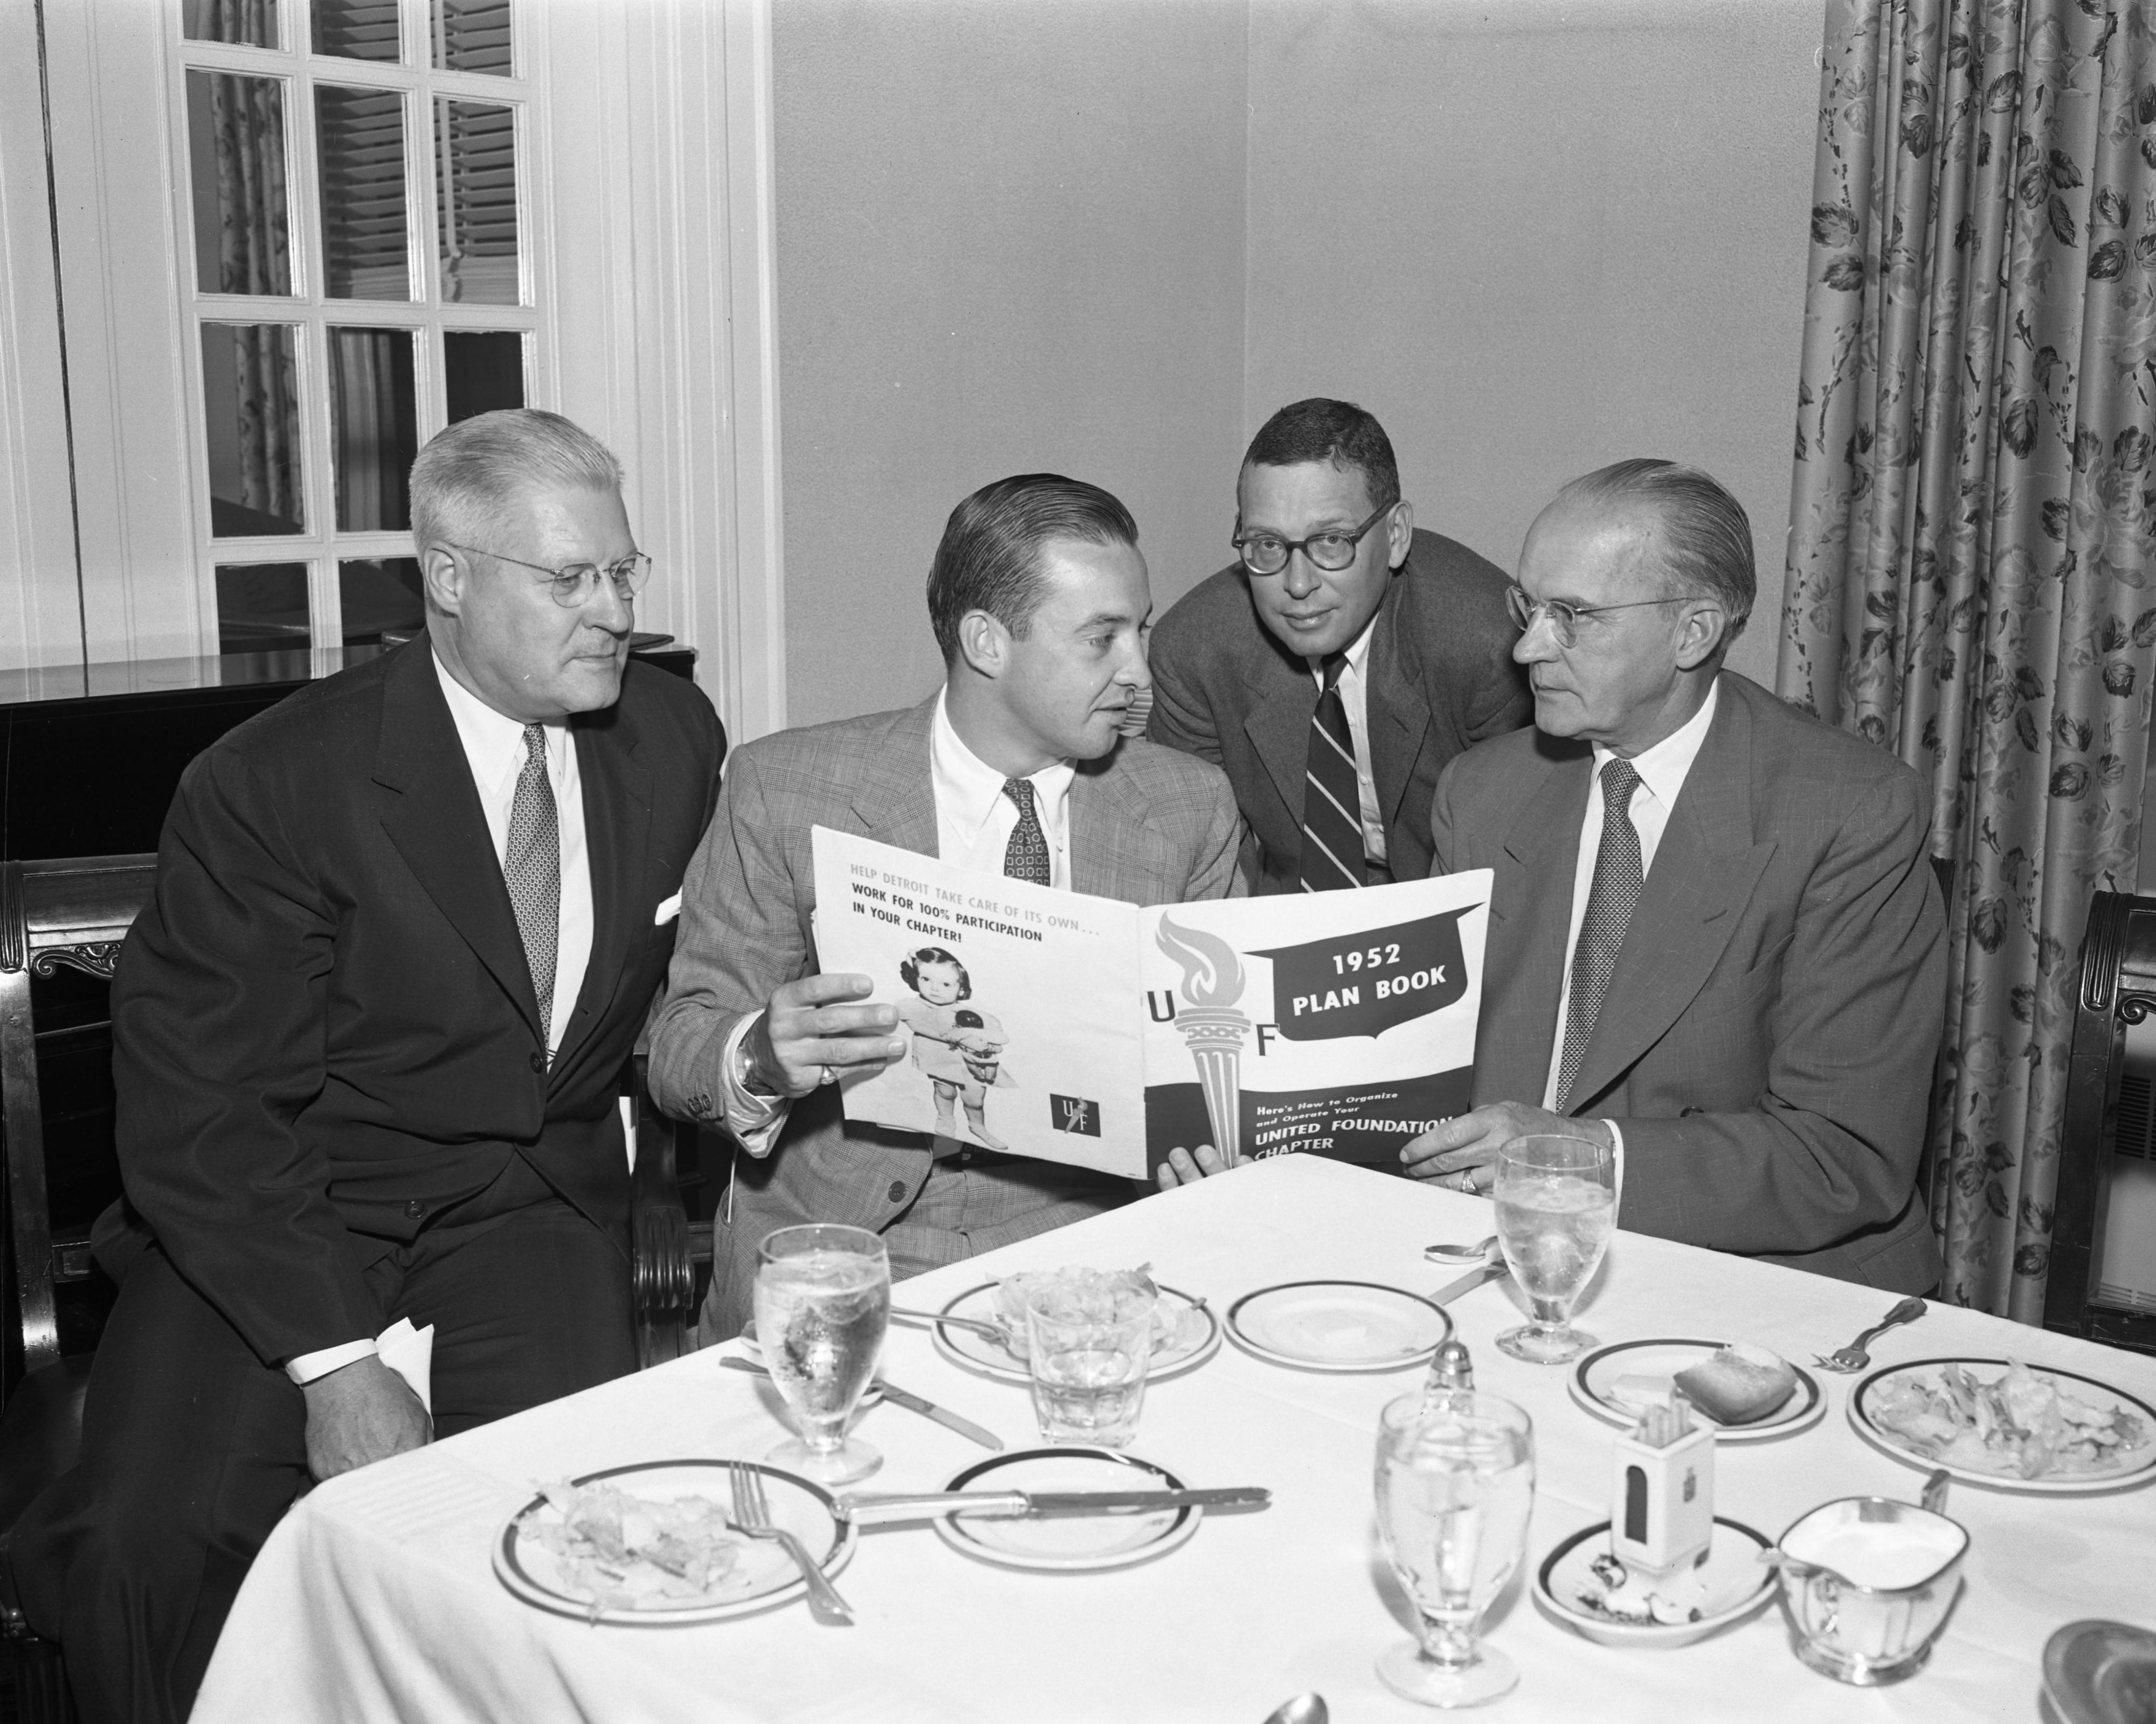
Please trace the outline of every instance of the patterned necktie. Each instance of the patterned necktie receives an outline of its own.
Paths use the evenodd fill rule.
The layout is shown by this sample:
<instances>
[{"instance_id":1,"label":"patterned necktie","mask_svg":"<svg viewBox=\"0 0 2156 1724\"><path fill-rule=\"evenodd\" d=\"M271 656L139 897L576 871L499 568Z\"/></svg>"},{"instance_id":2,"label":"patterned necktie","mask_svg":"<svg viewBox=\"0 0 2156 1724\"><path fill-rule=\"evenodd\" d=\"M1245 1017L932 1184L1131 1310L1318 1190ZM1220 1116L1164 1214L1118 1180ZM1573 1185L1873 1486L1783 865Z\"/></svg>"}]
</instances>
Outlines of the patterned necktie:
<instances>
[{"instance_id":1,"label":"patterned necktie","mask_svg":"<svg viewBox=\"0 0 2156 1724\"><path fill-rule=\"evenodd\" d=\"M1335 654L1323 659L1323 688L1312 716L1308 746L1299 876L1302 890L1316 891L1365 885L1363 831L1358 811L1361 799L1352 737L1338 684L1346 664L1345 654Z\"/></svg>"},{"instance_id":2,"label":"patterned necktie","mask_svg":"<svg viewBox=\"0 0 2156 1724\"><path fill-rule=\"evenodd\" d=\"M536 722L523 727L526 757L514 795L504 867L504 875L536 997L542 1038L551 1042L551 1023L557 953L560 892L560 853L557 806L548 772L545 728Z\"/></svg>"},{"instance_id":3,"label":"patterned necktie","mask_svg":"<svg viewBox=\"0 0 2156 1724\"><path fill-rule=\"evenodd\" d=\"M1036 812L1034 786L1026 779L1009 778L1003 785L1003 793L1012 800L1019 810L1019 818L1008 843L1004 867L1004 875L1047 886L1052 883L1050 849Z\"/></svg>"},{"instance_id":4,"label":"patterned necktie","mask_svg":"<svg viewBox=\"0 0 2156 1724\"><path fill-rule=\"evenodd\" d=\"M1629 800L1641 782L1636 770L1625 759L1613 757L1602 770L1604 822L1590 891L1572 963L1570 990L1555 1104L1559 1113L1564 1110L1644 884L1642 849L1628 812Z\"/></svg>"}]
</instances>

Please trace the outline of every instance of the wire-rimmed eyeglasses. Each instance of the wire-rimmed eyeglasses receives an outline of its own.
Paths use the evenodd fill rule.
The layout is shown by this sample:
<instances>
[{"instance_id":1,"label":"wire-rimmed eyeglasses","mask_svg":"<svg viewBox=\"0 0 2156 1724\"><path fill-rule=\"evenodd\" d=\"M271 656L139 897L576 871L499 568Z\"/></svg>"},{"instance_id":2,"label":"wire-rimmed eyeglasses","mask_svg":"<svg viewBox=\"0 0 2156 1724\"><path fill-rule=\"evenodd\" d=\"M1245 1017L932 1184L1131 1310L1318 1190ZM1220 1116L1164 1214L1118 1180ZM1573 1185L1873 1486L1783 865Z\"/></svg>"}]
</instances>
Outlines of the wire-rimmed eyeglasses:
<instances>
[{"instance_id":1,"label":"wire-rimmed eyeglasses","mask_svg":"<svg viewBox=\"0 0 2156 1724\"><path fill-rule=\"evenodd\" d=\"M654 565L650 557L640 552L604 567L587 562L572 563L557 567L538 565L501 553L443 540L443 543L469 554L486 556L546 575L551 597L560 607L573 608L586 603L596 592L602 576L611 580L616 594L625 603L633 602L647 582Z\"/></svg>"},{"instance_id":2,"label":"wire-rimmed eyeglasses","mask_svg":"<svg viewBox=\"0 0 2156 1724\"><path fill-rule=\"evenodd\" d=\"M1597 617L1611 612L1687 601L1700 595L1674 595L1651 599L1596 606L1580 606L1562 600L1532 601L1517 583L1508 586L1506 603L1512 620L1523 633L1531 629L1538 618L1547 616L1558 645L1569 649L1576 642L1575 625L1579 619Z\"/></svg>"},{"instance_id":3,"label":"wire-rimmed eyeglasses","mask_svg":"<svg viewBox=\"0 0 2156 1724\"><path fill-rule=\"evenodd\" d=\"M1301 540L1287 540L1269 533L1243 534L1240 530L1230 539L1245 568L1253 575L1269 576L1282 572L1295 552L1301 550L1313 566L1327 572L1341 572L1353 564L1361 541L1397 504L1390 503L1382 506L1353 531L1333 531L1315 534Z\"/></svg>"}]
</instances>

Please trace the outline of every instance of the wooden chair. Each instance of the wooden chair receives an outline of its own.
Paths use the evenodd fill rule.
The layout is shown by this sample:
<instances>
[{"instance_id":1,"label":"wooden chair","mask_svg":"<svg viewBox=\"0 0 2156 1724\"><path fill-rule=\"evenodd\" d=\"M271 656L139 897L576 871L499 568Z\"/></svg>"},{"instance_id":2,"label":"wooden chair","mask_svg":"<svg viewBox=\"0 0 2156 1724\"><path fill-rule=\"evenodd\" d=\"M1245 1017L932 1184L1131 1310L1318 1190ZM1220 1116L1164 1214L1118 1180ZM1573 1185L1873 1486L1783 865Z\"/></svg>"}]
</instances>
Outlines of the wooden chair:
<instances>
[{"instance_id":1,"label":"wooden chair","mask_svg":"<svg viewBox=\"0 0 2156 1724\"><path fill-rule=\"evenodd\" d=\"M56 1647L32 1635L8 1592L3 1548L16 1521L37 1492L75 1464L90 1356L63 1356L56 1288L92 1275L86 1229L55 1237L49 1198L45 1121L38 1062L38 1045L104 1029L102 1024L37 1031L30 983L67 968L109 981L130 926L151 892L154 854L0 863L0 1173L4 1175L21 1381L0 1405L0 1671L13 1676L18 1717L25 1724L58 1724L74 1716Z\"/></svg>"},{"instance_id":2,"label":"wooden chair","mask_svg":"<svg viewBox=\"0 0 2156 1724\"><path fill-rule=\"evenodd\" d=\"M2117 1141L2126 1025L2141 1024L2156 1007L2156 899L2101 891L2094 894L2086 928L2069 1061L2044 1318L2045 1327L2116 1346L2156 1353L2156 1314L2104 1306L2099 1301L2100 1249L2107 1224L2113 1153Z\"/></svg>"},{"instance_id":3,"label":"wooden chair","mask_svg":"<svg viewBox=\"0 0 2156 1724\"><path fill-rule=\"evenodd\" d=\"M639 1369L675 1359L685 1350L688 1327L696 1320L698 1263L710 1261L709 1226L692 1227L681 1191L685 1172L694 1178L696 1129L659 1114L648 1093L646 1055L639 1053L631 1060L623 1092L631 1099L631 1126L636 1147L631 1190L632 1292Z\"/></svg>"}]
</instances>

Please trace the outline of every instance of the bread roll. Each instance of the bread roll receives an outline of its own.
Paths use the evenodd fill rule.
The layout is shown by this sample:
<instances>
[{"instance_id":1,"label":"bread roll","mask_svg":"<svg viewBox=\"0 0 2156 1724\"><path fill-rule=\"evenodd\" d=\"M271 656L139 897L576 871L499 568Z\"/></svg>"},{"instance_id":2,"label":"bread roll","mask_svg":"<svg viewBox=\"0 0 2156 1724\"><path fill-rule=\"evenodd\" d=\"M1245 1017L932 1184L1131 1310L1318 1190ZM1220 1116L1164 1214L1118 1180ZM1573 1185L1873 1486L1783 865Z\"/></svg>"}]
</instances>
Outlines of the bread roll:
<instances>
[{"instance_id":1,"label":"bread roll","mask_svg":"<svg viewBox=\"0 0 2156 1724\"><path fill-rule=\"evenodd\" d=\"M1796 1388L1796 1373L1789 1362L1767 1349L1746 1344L1721 1348L1700 1362L1675 1374L1675 1383L1702 1412L1723 1425L1741 1425L1763 1419L1784 1404Z\"/></svg>"}]
</instances>

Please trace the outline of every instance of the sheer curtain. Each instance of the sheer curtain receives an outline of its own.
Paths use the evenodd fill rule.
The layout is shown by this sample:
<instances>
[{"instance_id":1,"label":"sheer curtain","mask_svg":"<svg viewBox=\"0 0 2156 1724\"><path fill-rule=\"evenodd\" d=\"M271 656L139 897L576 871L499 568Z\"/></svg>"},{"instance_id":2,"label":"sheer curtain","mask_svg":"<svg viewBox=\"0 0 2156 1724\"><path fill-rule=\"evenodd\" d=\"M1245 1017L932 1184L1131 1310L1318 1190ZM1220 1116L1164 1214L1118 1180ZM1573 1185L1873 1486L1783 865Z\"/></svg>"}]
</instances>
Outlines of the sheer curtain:
<instances>
[{"instance_id":1,"label":"sheer curtain","mask_svg":"<svg viewBox=\"0 0 2156 1724\"><path fill-rule=\"evenodd\" d=\"M1778 685L1784 696L1900 754L1933 784L1936 854L1955 860L1946 1061L1928 1177L1946 1258L1943 1297L2030 1322L2041 1321L2078 947L2092 890L2133 888L2156 646L2156 8L2084 0L1830 0L1825 48L1803 364Z\"/></svg>"}]
</instances>

